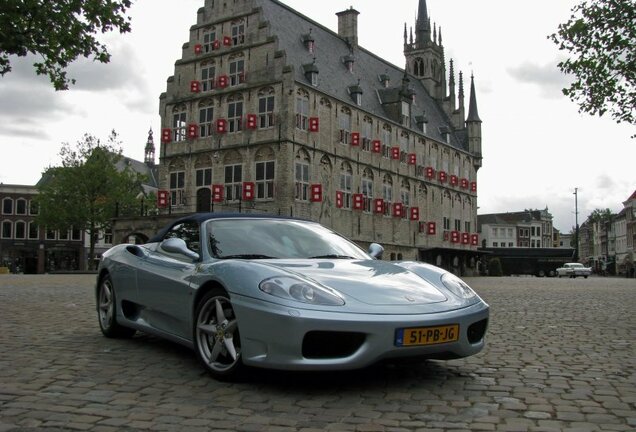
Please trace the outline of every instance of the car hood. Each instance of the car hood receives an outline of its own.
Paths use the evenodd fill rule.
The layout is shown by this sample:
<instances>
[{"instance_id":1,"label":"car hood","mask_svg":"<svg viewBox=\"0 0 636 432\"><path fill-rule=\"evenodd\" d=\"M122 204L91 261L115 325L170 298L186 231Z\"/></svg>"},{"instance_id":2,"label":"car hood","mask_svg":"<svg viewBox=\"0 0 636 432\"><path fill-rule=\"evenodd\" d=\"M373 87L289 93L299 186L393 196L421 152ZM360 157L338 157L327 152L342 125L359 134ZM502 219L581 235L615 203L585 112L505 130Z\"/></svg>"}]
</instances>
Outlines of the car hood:
<instances>
[{"instance_id":1,"label":"car hood","mask_svg":"<svg viewBox=\"0 0 636 432\"><path fill-rule=\"evenodd\" d=\"M268 261L266 265L279 268L302 278L311 280L334 289L348 297L364 304L394 306L434 304L447 301L446 295L432 283L412 272L398 265L383 261L367 260L300 260L278 261Z\"/></svg>"}]
</instances>

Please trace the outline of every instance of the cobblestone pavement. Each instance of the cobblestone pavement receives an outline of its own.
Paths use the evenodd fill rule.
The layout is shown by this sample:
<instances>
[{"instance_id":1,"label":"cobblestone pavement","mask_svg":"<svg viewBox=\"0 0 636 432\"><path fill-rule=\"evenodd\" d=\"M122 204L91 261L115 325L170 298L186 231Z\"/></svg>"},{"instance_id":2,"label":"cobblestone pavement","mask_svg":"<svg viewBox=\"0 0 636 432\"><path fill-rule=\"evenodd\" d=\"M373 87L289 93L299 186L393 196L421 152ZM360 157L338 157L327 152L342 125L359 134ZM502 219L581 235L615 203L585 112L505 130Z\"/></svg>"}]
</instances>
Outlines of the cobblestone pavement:
<instances>
[{"instance_id":1,"label":"cobblestone pavement","mask_svg":"<svg viewBox=\"0 0 636 432\"><path fill-rule=\"evenodd\" d=\"M417 431L636 431L636 280L592 277L588 279L494 278L466 279L492 307L486 350L475 356L460 360L377 366L355 372L329 373L294 373L251 370L240 383L217 382L206 374L188 349L142 334L129 341L102 338L97 323L93 295L94 275L52 275L40 276L0 275L0 432L81 430L96 431L157 430L201 431Z\"/></svg>"}]
</instances>

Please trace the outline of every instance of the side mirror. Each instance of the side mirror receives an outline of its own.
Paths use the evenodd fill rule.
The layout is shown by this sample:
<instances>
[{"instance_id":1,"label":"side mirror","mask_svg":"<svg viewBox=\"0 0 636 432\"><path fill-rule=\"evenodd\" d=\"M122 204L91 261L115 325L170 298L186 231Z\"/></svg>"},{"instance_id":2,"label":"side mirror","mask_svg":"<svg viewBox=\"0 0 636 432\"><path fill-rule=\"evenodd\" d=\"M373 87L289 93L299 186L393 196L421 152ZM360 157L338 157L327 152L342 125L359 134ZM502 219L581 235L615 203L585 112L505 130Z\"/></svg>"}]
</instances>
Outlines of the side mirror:
<instances>
[{"instance_id":1,"label":"side mirror","mask_svg":"<svg viewBox=\"0 0 636 432\"><path fill-rule=\"evenodd\" d=\"M188 249L186 243L183 239L174 237L164 240L161 244L161 248L167 252L172 253L183 255L189 258L194 261L198 260L200 258L199 254L195 252Z\"/></svg>"},{"instance_id":2,"label":"side mirror","mask_svg":"<svg viewBox=\"0 0 636 432\"><path fill-rule=\"evenodd\" d=\"M382 254L383 256L384 249L380 244L376 243L372 243L369 247L368 252L374 259L378 260L382 259Z\"/></svg>"}]
</instances>

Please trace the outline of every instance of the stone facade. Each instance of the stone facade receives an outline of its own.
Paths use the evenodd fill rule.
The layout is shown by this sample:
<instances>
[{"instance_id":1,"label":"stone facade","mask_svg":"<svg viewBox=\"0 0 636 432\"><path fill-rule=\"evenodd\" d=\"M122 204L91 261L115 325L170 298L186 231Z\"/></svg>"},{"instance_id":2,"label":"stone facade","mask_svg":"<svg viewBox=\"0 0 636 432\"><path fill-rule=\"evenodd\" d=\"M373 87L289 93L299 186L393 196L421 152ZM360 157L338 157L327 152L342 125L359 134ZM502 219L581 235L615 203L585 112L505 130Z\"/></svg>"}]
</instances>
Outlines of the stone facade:
<instances>
[{"instance_id":1,"label":"stone facade","mask_svg":"<svg viewBox=\"0 0 636 432\"><path fill-rule=\"evenodd\" d=\"M174 215L205 211L234 211L288 215L319 221L364 246L372 242L383 243L388 259L426 259L466 274L473 268L479 241L477 233L477 172L482 163L481 124L477 111L474 82L471 78L470 108L464 120L464 87L461 73L457 100L452 65L447 89L441 34L431 33L425 0L420 2L415 39L408 40L406 30L404 49L408 70L401 70L358 45L357 27L358 12L353 9L338 13L339 35L323 27L275 0L238 0L229 2L206 0L190 30L190 37L159 101L162 124L159 172L159 203L161 214Z\"/></svg>"}]
</instances>

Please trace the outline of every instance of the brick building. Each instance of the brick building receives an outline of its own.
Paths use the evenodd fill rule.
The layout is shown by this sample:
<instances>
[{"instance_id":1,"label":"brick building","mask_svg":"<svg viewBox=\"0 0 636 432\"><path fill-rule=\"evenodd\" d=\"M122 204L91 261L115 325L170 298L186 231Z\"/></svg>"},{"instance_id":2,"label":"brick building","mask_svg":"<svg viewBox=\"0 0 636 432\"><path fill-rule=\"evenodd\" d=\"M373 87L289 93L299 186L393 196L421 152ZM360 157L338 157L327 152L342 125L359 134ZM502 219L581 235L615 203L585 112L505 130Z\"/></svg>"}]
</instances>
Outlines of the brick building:
<instances>
[{"instance_id":1,"label":"brick building","mask_svg":"<svg viewBox=\"0 0 636 432\"><path fill-rule=\"evenodd\" d=\"M167 91L160 96L161 138L159 173L159 203L162 215L209 211L238 211L291 215L319 221L366 247L371 242L380 242L386 249L385 259L421 259L465 274L473 272L479 241L477 230L477 172L482 164L481 121L478 114L474 80L471 76L469 102L466 108L463 75L460 71L457 83L452 60L447 71L441 33L430 21L425 0L421 0L414 29L404 28L404 51L406 70L397 67L357 44L358 12L352 8L338 13L338 33L334 32L276 0L235 0L231 2L205 0L172 75L167 81Z\"/></svg>"},{"instance_id":2,"label":"brick building","mask_svg":"<svg viewBox=\"0 0 636 432\"><path fill-rule=\"evenodd\" d=\"M4 267L13 273L43 273L51 271L62 271L81 270L85 269L84 233L78 229L70 228L66 230L53 230L38 226L35 220L37 215L37 207L33 201L38 192L37 186L0 184L0 267Z\"/></svg>"}]
</instances>

